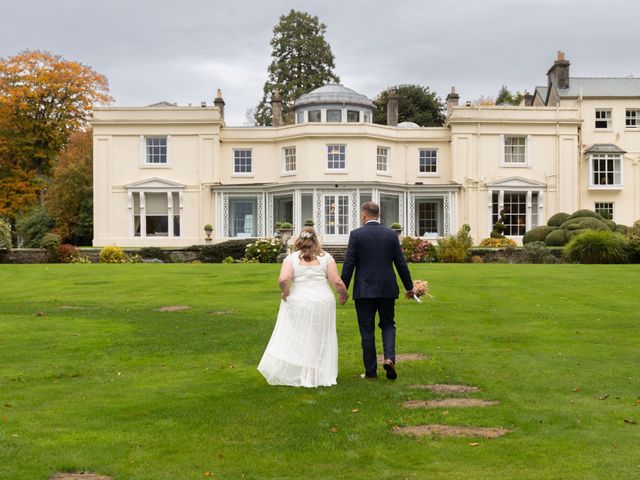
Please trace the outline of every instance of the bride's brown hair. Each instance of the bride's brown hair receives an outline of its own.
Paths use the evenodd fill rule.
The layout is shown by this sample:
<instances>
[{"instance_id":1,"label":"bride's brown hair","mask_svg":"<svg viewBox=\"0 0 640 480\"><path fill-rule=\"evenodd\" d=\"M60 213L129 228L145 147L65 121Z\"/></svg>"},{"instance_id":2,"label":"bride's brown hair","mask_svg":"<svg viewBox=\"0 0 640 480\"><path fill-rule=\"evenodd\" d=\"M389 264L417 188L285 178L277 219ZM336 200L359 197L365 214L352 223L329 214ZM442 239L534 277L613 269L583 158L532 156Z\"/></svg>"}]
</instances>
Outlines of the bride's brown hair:
<instances>
[{"instance_id":1,"label":"bride's brown hair","mask_svg":"<svg viewBox=\"0 0 640 480\"><path fill-rule=\"evenodd\" d=\"M309 227L307 226L302 229L295 243L295 249L299 252L300 258L305 261L310 262L314 260L316 256L324 255L323 253L320 242L313 227Z\"/></svg>"}]
</instances>

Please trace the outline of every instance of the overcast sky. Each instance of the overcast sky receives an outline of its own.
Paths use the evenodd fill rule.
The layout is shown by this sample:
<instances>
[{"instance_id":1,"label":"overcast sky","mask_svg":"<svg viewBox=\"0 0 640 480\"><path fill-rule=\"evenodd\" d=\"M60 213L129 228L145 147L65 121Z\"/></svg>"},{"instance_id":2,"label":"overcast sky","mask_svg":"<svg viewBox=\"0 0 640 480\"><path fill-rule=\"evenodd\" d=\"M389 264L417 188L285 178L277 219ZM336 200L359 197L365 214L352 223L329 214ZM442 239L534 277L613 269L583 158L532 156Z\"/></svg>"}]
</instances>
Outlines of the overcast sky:
<instances>
[{"instance_id":1,"label":"overcast sky","mask_svg":"<svg viewBox=\"0 0 640 480\"><path fill-rule=\"evenodd\" d=\"M43 49L86 64L107 76L116 106L144 106L162 100L180 104L212 102L217 88L221 88L226 104L226 123L238 126L246 122L246 111L260 100L270 61L272 30L281 15L293 8L317 15L327 27L326 37L335 56L336 71L344 85L372 98L388 86L403 83L427 85L443 99L454 84L463 101L496 95L503 83L515 92L546 84L546 73L560 49L566 52L573 76L640 76L640 55L638 51L638 26L640 18L640 0L446 0L299 0L0 0L0 57L11 56L25 49Z\"/></svg>"}]
</instances>

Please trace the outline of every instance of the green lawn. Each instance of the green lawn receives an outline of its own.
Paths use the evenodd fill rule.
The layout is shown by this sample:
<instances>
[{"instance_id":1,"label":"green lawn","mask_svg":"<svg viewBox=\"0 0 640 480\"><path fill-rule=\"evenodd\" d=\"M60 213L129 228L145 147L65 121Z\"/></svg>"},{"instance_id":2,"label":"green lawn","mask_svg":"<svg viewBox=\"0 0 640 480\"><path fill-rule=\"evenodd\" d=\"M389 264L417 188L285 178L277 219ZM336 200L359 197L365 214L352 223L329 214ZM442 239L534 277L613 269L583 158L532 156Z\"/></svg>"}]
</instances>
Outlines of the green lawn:
<instances>
[{"instance_id":1,"label":"green lawn","mask_svg":"<svg viewBox=\"0 0 640 480\"><path fill-rule=\"evenodd\" d=\"M361 356L353 302L338 308L339 382L334 388L302 389L268 386L256 369L273 327L278 306L277 265L0 265L0 479L44 479L59 471L94 471L121 480L148 479L201 479L210 471L216 479L405 479L624 479L640 477L640 266L524 265L412 265L413 278L429 279L434 299L423 304L402 300L397 304L398 353L422 352L430 359L398 365L398 382L360 380ZM406 410L400 407L404 400L439 398L431 392L409 388L415 383L463 383L482 387L475 397L502 402L484 409ZM395 435L391 427L429 423L510 428L513 432L499 439L414 438ZM158 312L165 305L190 305L186 312Z\"/></svg>"}]
</instances>

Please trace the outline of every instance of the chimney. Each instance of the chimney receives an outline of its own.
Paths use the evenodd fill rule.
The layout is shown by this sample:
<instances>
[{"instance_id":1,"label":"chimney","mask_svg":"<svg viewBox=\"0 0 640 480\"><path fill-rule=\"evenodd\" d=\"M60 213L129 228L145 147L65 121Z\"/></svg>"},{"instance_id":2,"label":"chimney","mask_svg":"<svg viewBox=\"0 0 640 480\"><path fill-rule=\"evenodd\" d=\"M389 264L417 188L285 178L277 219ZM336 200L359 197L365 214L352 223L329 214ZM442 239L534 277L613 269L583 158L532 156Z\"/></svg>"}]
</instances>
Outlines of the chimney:
<instances>
[{"instance_id":1,"label":"chimney","mask_svg":"<svg viewBox=\"0 0 640 480\"><path fill-rule=\"evenodd\" d=\"M391 89L388 94L387 109L387 125L396 127L398 124L398 117L399 97L395 89Z\"/></svg>"},{"instance_id":2,"label":"chimney","mask_svg":"<svg viewBox=\"0 0 640 480\"><path fill-rule=\"evenodd\" d=\"M279 127L283 125L282 107L282 103L279 92L279 89L275 88L273 93L271 101L272 113L272 127Z\"/></svg>"},{"instance_id":3,"label":"chimney","mask_svg":"<svg viewBox=\"0 0 640 480\"><path fill-rule=\"evenodd\" d=\"M554 83L558 89L565 89L569 88L570 82L570 62L565 59L565 53L561 51L557 51L557 59L547 73L548 79L548 86L551 87Z\"/></svg>"},{"instance_id":4,"label":"chimney","mask_svg":"<svg viewBox=\"0 0 640 480\"><path fill-rule=\"evenodd\" d=\"M451 92L447 95L446 99L447 105L447 114L451 114L450 113L453 107L458 106L459 102L459 94L456 93L455 88L453 85L451 88Z\"/></svg>"},{"instance_id":5,"label":"chimney","mask_svg":"<svg viewBox=\"0 0 640 480\"><path fill-rule=\"evenodd\" d=\"M224 109L225 103L222 97L221 90L217 88L216 97L214 101L214 106L218 108L219 109L221 118L224 120Z\"/></svg>"}]
</instances>

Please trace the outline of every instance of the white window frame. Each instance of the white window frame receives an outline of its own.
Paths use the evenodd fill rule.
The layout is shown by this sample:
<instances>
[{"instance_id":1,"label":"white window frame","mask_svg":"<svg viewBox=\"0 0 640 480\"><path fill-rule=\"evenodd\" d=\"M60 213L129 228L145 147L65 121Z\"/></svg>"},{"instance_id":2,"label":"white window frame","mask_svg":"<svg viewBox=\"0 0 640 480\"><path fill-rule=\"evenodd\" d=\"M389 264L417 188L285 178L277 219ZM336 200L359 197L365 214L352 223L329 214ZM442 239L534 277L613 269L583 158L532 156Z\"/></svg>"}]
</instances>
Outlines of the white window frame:
<instances>
[{"instance_id":1,"label":"white window frame","mask_svg":"<svg viewBox=\"0 0 640 480\"><path fill-rule=\"evenodd\" d=\"M326 171L328 173L343 173L347 171L347 151L346 144L327 144ZM344 166L340 167L331 167L330 162L340 161L340 159L336 160L329 157L332 155L342 155L343 157L342 161ZM343 151L336 153L334 153L329 149L337 147Z\"/></svg>"},{"instance_id":2,"label":"white window frame","mask_svg":"<svg viewBox=\"0 0 640 480\"><path fill-rule=\"evenodd\" d=\"M129 238L180 238L184 234L183 222L184 216L183 212L184 208L184 200L182 191L170 190L137 189L128 191L129 229ZM146 194L164 194L167 196L167 227L168 231L167 236L147 236L146 229L146 221L147 217L146 210ZM139 201L140 235L135 235L135 202L134 195L139 195ZM174 216L178 215L178 225L179 231L176 236L174 230ZM174 195L177 195L178 212L174 212Z\"/></svg>"},{"instance_id":3,"label":"white window frame","mask_svg":"<svg viewBox=\"0 0 640 480\"><path fill-rule=\"evenodd\" d=\"M640 129L640 108L627 108L625 111L625 129Z\"/></svg>"},{"instance_id":4,"label":"white window frame","mask_svg":"<svg viewBox=\"0 0 640 480\"><path fill-rule=\"evenodd\" d=\"M171 166L171 135L140 135L140 164L142 167L159 168L166 168ZM148 162L147 143L147 139L165 139L166 143L166 149L165 162Z\"/></svg>"},{"instance_id":5,"label":"white window frame","mask_svg":"<svg viewBox=\"0 0 640 480\"><path fill-rule=\"evenodd\" d=\"M253 162L253 149L249 148L235 148L231 151L233 152L232 157L232 176L237 177L241 177L252 176L254 175ZM240 152L249 152L249 171L244 172L240 172L236 171L236 153Z\"/></svg>"},{"instance_id":6,"label":"white window frame","mask_svg":"<svg viewBox=\"0 0 640 480\"><path fill-rule=\"evenodd\" d=\"M291 145L282 148L282 169L281 176L295 175L297 168L297 150L295 145ZM293 168L288 170L288 165L287 161L292 158ZM291 151L292 149L292 155L289 151Z\"/></svg>"},{"instance_id":7,"label":"white window frame","mask_svg":"<svg viewBox=\"0 0 640 480\"><path fill-rule=\"evenodd\" d=\"M508 134L504 135L500 135L500 166L505 167L526 168L530 167L531 147L532 139L532 135L515 135ZM518 162L508 161L507 148L507 143L508 139L517 139L524 139L524 149L523 154L524 161ZM510 144L508 148L513 148Z\"/></svg>"},{"instance_id":8,"label":"white window frame","mask_svg":"<svg viewBox=\"0 0 640 480\"><path fill-rule=\"evenodd\" d=\"M543 189L533 188L514 188L504 187L494 188L487 190L488 198L488 228L487 237L493 228L495 221L493 217L493 196L495 192L498 196L497 211L498 217L500 212L504 207L504 197L505 193L513 194L516 193L526 193L526 209L525 232L534 227L533 220L535 218L537 225L534 226L539 226L544 224L543 216L544 208L544 193ZM537 212L533 212L533 194L537 192ZM523 236L515 235L504 235L508 237L517 240L521 240Z\"/></svg>"},{"instance_id":9,"label":"white window frame","mask_svg":"<svg viewBox=\"0 0 640 480\"><path fill-rule=\"evenodd\" d=\"M390 151L391 151L390 147L378 145L376 148L376 170L377 174L381 175L385 175L387 176L391 174L390 155ZM380 169L380 158L384 156L385 167L384 171ZM385 154L381 154L381 150L385 150Z\"/></svg>"},{"instance_id":10,"label":"white window frame","mask_svg":"<svg viewBox=\"0 0 640 480\"><path fill-rule=\"evenodd\" d=\"M595 118L594 123L594 129L599 131L608 130L612 128L612 108L596 108L594 118ZM596 123L600 121L606 121L606 127L598 127Z\"/></svg>"},{"instance_id":11,"label":"white window frame","mask_svg":"<svg viewBox=\"0 0 640 480\"><path fill-rule=\"evenodd\" d=\"M430 148L426 147L424 148L419 148L418 165L418 176L423 177L437 177L440 175L439 170L439 150L436 148ZM425 172L421 171L421 167L422 153L427 151L434 152L435 156L435 171L431 172Z\"/></svg>"},{"instance_id":12,"label":"white window frame","mask_svg":"<svg viewBox=\"0 0 640 480\"><path fill-rule=\"evenodd\" d=\"M619 153L592 153L588 155L589 167L589 189L596 190L618 190L624 188L624 173L623 168L624 166L623 155ZM619 183L594 183L594 160L613 160L618 163L619 169L616 170L614 163L614 169L610 172L606 169L598 172L602 175L607 175L613 173L615 182L615 174L619 171Z\"/></svg>"},{"instance_id":13,"label":"white window frame","mask_svg":"<svg viewBox=\"0 0 640 480\"><path fill-rule=\"evenodd\" d=\"M608 214L609 213L611 217L610 219L613 220L615 212L615 204L616 203L608 201L610 202L594 202L594 209L597 213L601 213L598 211L606 210Z\"/></svg>"}]
</instances>

